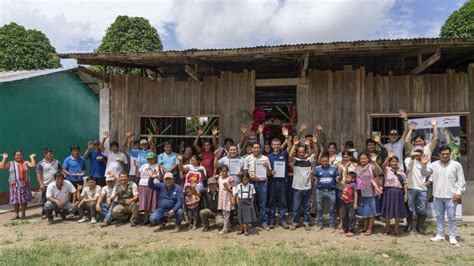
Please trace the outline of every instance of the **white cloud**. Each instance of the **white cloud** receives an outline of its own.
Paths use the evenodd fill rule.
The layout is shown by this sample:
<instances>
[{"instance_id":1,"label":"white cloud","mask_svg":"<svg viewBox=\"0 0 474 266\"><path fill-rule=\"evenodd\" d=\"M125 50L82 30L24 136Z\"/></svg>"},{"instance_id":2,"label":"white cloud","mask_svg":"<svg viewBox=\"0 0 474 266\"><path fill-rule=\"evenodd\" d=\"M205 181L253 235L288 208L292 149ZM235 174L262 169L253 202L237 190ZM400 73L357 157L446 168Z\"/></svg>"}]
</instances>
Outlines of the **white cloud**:
<instances>
[{"instance_id":1,"label":"white cloud","mask_svg":"<svg viewBox=\"0 0 474 266\"><path fill-rule=\"evenodd\" d=\"M131 1L103 0L99 1L85 0L54 1L50 0L0 0L0 25L14 21L27 27L42 30L50 39L59 52L82 51L92 51L99 43L107 28L118 15L141 16L150 20L151 24L157 28L162 39L177 43L183 48L202 48L250 46L280 43L293 43L383 38L407 38L419 36L414 20L416 15L412 8L412 0L174 0L163 0L155 1L147 0ZM425 27L432 35L436 27L436 21L427 21ZM165 45L165 49L175 49Z\"/></svg>"}]
</instances>

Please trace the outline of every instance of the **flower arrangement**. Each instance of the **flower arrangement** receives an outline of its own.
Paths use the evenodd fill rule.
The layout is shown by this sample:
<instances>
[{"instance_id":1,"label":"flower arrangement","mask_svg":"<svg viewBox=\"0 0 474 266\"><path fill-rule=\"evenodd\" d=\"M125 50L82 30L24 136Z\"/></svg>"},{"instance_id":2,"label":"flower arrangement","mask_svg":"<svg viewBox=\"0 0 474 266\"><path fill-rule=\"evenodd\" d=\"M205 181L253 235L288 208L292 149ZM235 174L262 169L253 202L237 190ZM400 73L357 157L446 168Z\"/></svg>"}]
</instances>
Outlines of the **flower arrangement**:
<instances>
[{"instance_id":1,"label":"flower arrangement","mask_svg":"<svg viewBox=\"0 0 474 266\"><path fill-rule=\"evenodd\" d=\"M293 103L290 103L285 110L279 107L275 107L282 115L285 118L282 120L275 117L271 117L267 119L267 113L260 107L256 107L251 113L247 112L253 121L252 120L251 131L257 132L259 125L264 125L263 132L264 136L278 136L281 132L281 128L286 127L291 135L296 133L297 116L296 107Z\"/></svg>"}]
</instances>

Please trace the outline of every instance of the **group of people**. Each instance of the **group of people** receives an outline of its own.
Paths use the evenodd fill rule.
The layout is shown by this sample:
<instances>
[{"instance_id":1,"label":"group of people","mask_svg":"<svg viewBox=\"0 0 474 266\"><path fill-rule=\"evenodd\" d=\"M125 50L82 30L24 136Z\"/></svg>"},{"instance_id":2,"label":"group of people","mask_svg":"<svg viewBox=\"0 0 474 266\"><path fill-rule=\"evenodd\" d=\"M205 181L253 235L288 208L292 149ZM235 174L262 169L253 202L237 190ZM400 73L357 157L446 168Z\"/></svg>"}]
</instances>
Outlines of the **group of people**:
<instances>
[{"instance_id":1,"label":"group of people","mask_svg":"<svg viewBox=\"0 0 474 266\"><path fill-rule=\"evenodd\" d=\"M350 237L356 234L356 219L363 219L362 233L368 236L372 234L374 221L378 216L385 221L385 235L400 236L400 219L407 219L406 233L415 230L422 235L426 233L425 223L428 199L428 189L432 187L438 232L432 241L445 241L445 212L448 218L450 244L457 244L455 211L465 189L465 180L461 163L451 159L451 148L445 145L439 149L440 160L431 162L431 156L438 143L437 123L433 121L433 138L428 144L422 135L412 136L417 126L408 123L406 112L400 109L400 116L405 126L401 137L396 129L391 130L386 144L382 143L380 135L366 140L364 152L357 152L352 141L347 141L339 153L337 143L325 143L326 136L321 126L317 126L314 133L304 135L308 127L304 123L295 136L291 136L287 128L282 128L282 139L276 138L266 144L263 135L263 125L258 128L258 142L245 143L246 128L240 128L240 143L235 144L233 139L225 138L221 147L218 143L219 129L212 128L212 139L200 139L205 131L199 130L193 146L185 148L180 154L174 152L172 143L163 143L164 152L157 155L152 135L137 141L132 133L127 132L122 151L116 141L108 143L108 133L103 133L101 140L89 143L82 156L78 145L70 146L70 155L62 163L55 159L52 149L44 149L44 159L36 163L35 153L25 160L21 151L13 152L13 161L7 161L8 154L3 153L0 169L9 169L10 201L14 208L15 219L23 219L31 195L28 168L36 168L37 178L43 198L42 215L52 225L56 216L67 219L79 214L79 223L88 222L95 223L102 218L104 227L116 221L129 220L132 227L139 225L165 227L169 220L174 220L175 230L181 231L183 220L193 231L202 223L203 231L210 231L211 220L224 224L218 234L230 233L233 224L238 222L240 229L237 234L249 235L248 227L259 224L266 232L278 225L286 229L294 230L300 226L309 231L312 212L316 214L316 230L323 231L325 205L328 213L327 222L330 232L340 229L340 233ZM90 160L90 171L86 173L85 160ZM144 216L138 223L140 212ZM395 220L393 229L389 222ZM416 216L416 226L412 221Z\"/></svg>"}]
</instances>

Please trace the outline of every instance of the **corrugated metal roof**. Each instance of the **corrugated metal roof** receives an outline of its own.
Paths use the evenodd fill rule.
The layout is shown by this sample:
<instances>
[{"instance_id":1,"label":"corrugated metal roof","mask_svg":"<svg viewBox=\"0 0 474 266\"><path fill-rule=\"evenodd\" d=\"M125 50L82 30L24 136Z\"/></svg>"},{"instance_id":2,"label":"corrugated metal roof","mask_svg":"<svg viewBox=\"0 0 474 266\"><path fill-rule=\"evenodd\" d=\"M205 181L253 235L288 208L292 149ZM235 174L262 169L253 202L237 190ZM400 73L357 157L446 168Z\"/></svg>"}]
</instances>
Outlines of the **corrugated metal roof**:
<instances>
[{"instance_id":1,"label":"corrugated metal roof","mask_svg":"<svg viewBox=\"0 0 474 266\"><path fill-rule=\"evenodd\" d=\"M8 71L0 72L0 83L10 82L20 80L51 74L70 70L75 69L75 67L71 67L67 68L47 69L41 70L37 70L15 71Z\"/></svg>"},{"instance_id":2,"label":"corrugated metal roof","mask_svg":"<svg viewBox=\"0 0 474 266\"><path fill-rule=\"evenodd\" d=\"M256 50L263 49L273 49L296 48L304 48L310 46L328 46L332 45L336 46L349 47L378 44L383 45L394 45L402 43L409 44L407 43L420 44L437 44L441 42L446 43L451 43L474 42L474 38L415 38L411 39L389 39L367 40L346 41L324 42L304 43L292 44L263 45L248 47L226 48L211 48L201 49L193 48L182 50L167 50L160 52L150 53L152 52L114 52L92 53L59 53L60 57L68 58L76 56L91 56L101 54L112 54L116 55L137 54L137 55L144 54L173 54L177 53L183 54L187 53L204 52L236 51Z\"/></svg>"}]
</instances>

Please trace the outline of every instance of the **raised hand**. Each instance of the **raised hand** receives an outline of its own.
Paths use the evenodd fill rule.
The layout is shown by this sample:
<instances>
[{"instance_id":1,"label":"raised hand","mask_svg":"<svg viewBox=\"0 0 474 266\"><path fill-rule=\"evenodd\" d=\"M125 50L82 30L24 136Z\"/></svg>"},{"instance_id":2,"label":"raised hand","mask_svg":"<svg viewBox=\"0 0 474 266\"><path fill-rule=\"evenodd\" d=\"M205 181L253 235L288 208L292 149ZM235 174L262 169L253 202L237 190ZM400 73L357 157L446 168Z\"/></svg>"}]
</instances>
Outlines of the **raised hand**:
<instances>
[{"instance_id":1,"label":"raised hand","mask_svg":"<svg viewBox=\"0 0 474 266\"><path fill-rule=\"evenodd\" d=\"M31 158L35 158L36 157L36 153L35 155L34 153L29 156Z\"/></svg>"},{"instance_id":2,"label":"raised hand","mask_svg":"<svg viewBox=\"0 0 474 266\"><path fill-rule=\"evenodd\" d=\"M308 126L307 123L302 123L299 131L302 132L307 129Z\"/></svg>"},{"instance_id":3,"label":"raised hand","mask_svg":"<svg viewBox=\"0 0 474 266\"><path fill-rule=\"evenodd\" d=\"M216 149L214 152L214 155L217 156L218 156L219 150L220 149Z\"/></svg>"},{"instance_id":4,"label":"raised hand","mask_svg":"<svg viewBox=\"0 0 474 266\"><path fill-rule=\"evenodd\" d=\"M377 160L377 156L378 158L377 154L371 154L370 159L374 162L378 161Z\"/></svg>"},{"instance_id":5,"label":"raised hand","mask_svg":"<svg viewBox=\"0 0 474 266\"><path fill-rule=\"evenodd\" d=\"M151 143L154 137L155 136L151 133L150 132L147 136L147 139L149 143Z\"/></svg>"},{"instance_id":6,"label":"raised hand","mask_svg":"<svg viewBox=\"0 0 474 266\"><path fill-rule=\"evenodd\" d=\"M126 138L129 139L133 136L133 133L131 131L127 130L126 133Z\"/></svg>"},{"instance_id":7,"label":"raised hand","mask_svg":"<svg viewBox=\"0 0 474 266\"><path fill-rule=\"evenodd\" d=\"M388 153L388 158L390 158L396 155L395 154L393 151L393 150L389 150Z\"/></svg>"},{"instance_id":8,"label":"raised hand","mask_svg":"<svg viewBox=\"0 0 474 266\"><path fill-rule=\"evenodd\" d=\"M432 120L431 123L431 124L433 128L437 126L437 121L436 120Z\"/></svg>"},{"instance_id":9,"label":"raised hand","mask_svg":"<svg viewBox=\"0 0 474 266\"><path fill-rule=\"evenodd\" d=\"M88 141L87 145L88 149L94 148L93 147L94 145L92 141Z\"/></svg>"},{"instance_id":10,"label":"raised hand","mask_svg":"<svg viewBox=\"0 0 474 266\"><path fill-rule=\"evenodd\" d=\"M199 128L197 134L198 132L198 136L202 136L204 133L204 129L203 128Z\"/></svg>"},{"instance_id":11,"label":"raised hand","mask_svg":"<svg viewBox=\"0 0 474 266\"><path fill-rule=\"evenodd\" d=\"M246 134L247 130L247 128L245 127L240 127L240 132L242 135Z\"/></svg>"},{"instance_id":12,"label":"raised hand","mask_svg":"<svg viewBox=\"0 0 474 266\"><path fill-rule=\"evenodd\" d=\"M8 158L8 154L7 153L3 153L2 156L5 160L6 159Z\"/></svg>"},{"instance_id":13,"label":"raised hand","mask_svg":"<svg viewBox=\"0 0 474 266\"><path fill-rule=\"evenodd\" d=\"M183 160L183 157L180 153L177 158L180 162Z\"/></svg>"},{"instance_id":14,"label":"raised hand","mask_svg":"<svg viewBox=\"0 0 474 266\"><path fill-rule=\"evenodd\" d=\"M319 131L323 131L323 129L321 125L319 123L316 127L316 130Z\"/></svg>"},{"instance_id":15,"label":"raised hand","mask_svg":"<svg viewBox=\"0 0 474 266\"><path fill-rule=\"evenodd\" d=\"M380 135L376 135L373 139L376 143L380 143L381 142L381 138Z\"/></svg>"},{"instance_id":16,"label":"raised hand","mask_svg":"<svg viewBox=\"0 0 474 266\"><path fill-rule=\"evenodd\" d=\"M406 120L408 119L406 111L406 109L401 109L399 110L400 118L401 118L405 120Z\"/></svg>"},{"instance_id":17,"label":"raised hand","mask_svg":"<svg viewBox=\"0 0 474 266\"><path fill-rule=\"evenodd\" d=\"M423 164L427 164L430 160L430 159L427 155L423 154L421 158L421 163Z\"/></svg>"},{"instance_id":18,"label":"raised hand","mask_svg":"<svg viewBox=\"0 0 474 266\"><path fill-rule=\"evenodd\" d=\"M313 143L316 143L314 144L318 143L319 138L317 134L313 134L313 138L312 139Z\"/></svg>"},{"instance_id":19,"label":"raised hand","mask_svg":"<svg viewBox=\"0 0 474 266\"><path fill-rule=\"evenodd\" d=\"M262 125L261 123L258 127L258 131L259 133L263 133L264 127L263 123Z\"/></svg>"},{"instance_id":20,"label":"raised hand","mask_svg":"<svg viewBox=\"0 0 474 266\"><path fill-rule=\"evenodd\" d=\"M414 123L410 123L409 126L409 130L413 130L412 131L416 129L416 124Z\"/></svg>"},{"instance_id":21,"label":"raised hand","mask_svg":"<svg viewBox=\"0 0 474 266\"><path fill-rule=\"evenodd\" d=\"M213 136L217 136L219 133L219 131L217 127L215 125L212 129L212 134Z\"/></svg>"},{"instance_id":22,"label":"raised hand","mask_svg":"<svg viewBox=\"0 0 474 266\"><path fill-rule=\"evenodd\" d=\"M282 135L286 138L288 138L289 134L289 132L287 127L282 127Z\"/></svg>"},{"instance_id":23,"label":"raised hand","mask_svg":"<svg viewBox=\"0 0 474 266\"><path fill-rule=\"evenodd\" d=\"M109 132L108 131L104 131L102 134L102 138L105 139L107 139L109 136Z\"/></svg>"},{"instance_id":24,"label":"raised hand","mask_svg":"<svg viewBox=\"0 0 474 266\"><path fill-rule=\"evenodd\" d=\"M296 135L293 139L293 144L296 145L298 144L300 140L299 139Z\"/></svg>"}]
</instances>

